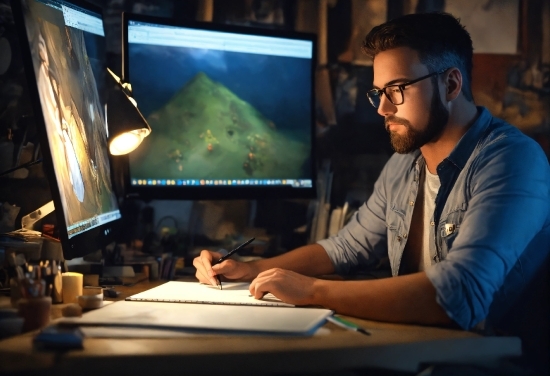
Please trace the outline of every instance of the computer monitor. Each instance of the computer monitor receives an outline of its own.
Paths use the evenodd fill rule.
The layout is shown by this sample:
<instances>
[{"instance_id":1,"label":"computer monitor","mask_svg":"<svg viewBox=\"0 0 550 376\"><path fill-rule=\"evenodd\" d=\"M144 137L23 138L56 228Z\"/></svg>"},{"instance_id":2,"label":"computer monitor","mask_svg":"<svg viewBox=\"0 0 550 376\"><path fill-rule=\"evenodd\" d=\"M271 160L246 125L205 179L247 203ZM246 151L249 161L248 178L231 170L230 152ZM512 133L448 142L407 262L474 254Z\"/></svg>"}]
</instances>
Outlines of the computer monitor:
<instances>
[{"instance_id":1,"label":"computer monitor","mask_svg":"<svg viewBox=\"0 0 550 376\"><path fill-rule=\"evenodd\" d=\"M123 13L123 79L130 83L138 106L153 131L129 157L128 195L145 199L218 199L311 198L316 196L314 83L316 48L316 36L312 34L201 22L176 20Z\"/></svg>"},{"instance_id":2,"label":"computer monitor","mask_svg":"<svg viewBox=\"0 0 550 376\"><path fill-rule=\"evenodd\" d=\"M100 97L101 78L104 71L104 32L101 9L84 2L73 0L16 0L11 3L22 46L22 53L35 120L39 133L44 166L50 185L64 257L70 259L97 251L114 239L115 226L121 217L116 198L112 190L109 160L107 152L107 132L104 107L104 98Z\"/></svg>"}]
</instances>

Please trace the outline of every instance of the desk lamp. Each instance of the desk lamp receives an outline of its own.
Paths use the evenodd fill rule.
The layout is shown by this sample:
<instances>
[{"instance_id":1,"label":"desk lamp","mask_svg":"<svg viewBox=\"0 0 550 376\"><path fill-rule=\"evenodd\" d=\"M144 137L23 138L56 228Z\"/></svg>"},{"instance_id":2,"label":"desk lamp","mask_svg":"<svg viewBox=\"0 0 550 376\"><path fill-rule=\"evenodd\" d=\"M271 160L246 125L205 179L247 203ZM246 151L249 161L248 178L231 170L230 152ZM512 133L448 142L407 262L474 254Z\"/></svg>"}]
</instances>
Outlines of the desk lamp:
<instances>
[{"instance_id":1,"label":"desk lamp","mask_svg":"<svg viewBox=\"0 0 550 376\"><path fill-rule=\"evenodd\" d=\"M114 89L110 91L107 106L108 140L109 150L112 155L122 155L130 153L138 147L144 138L150 134L151 128L137 107L137 103L132 96L131 84L124 82L108 68L107 68L111 76L117 83Z\"/></svg>"}]
</instances>

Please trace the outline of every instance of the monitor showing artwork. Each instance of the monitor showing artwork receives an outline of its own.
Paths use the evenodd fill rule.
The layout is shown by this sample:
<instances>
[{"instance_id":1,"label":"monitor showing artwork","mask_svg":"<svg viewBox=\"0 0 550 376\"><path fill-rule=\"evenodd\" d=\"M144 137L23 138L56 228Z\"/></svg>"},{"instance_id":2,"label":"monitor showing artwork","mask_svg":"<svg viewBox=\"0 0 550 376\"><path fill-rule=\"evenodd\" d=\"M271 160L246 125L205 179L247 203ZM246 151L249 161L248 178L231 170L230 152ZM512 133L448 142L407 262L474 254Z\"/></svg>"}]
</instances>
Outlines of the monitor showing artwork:
<instances>
[{"instance_id":1,"label":"monitor showing artwork","mask_svg":"<svg viewBox=\"0 0 550 376\"><path fill-rule=\"evenodd\" d=\"M316 36L312 34L201 22L172 20L125 13L123 17L124 81L130 83L137 105L151 127L151 134L129 158L128 194L147 199L311 198L315 196L314 79L315 72Z\"/></svg>"},{"instance_id":2,"label":"monitor showing artwork","mask_svg":"<svg viewBox=\"0 0 550 376\"><path fill-rule=\"evenodd\" d=\"M105 44L101 9L84 2L73 0L17 0L12 2L13 13L20 39L35 123L41 137L40 144L44 162L44 169L48 177L56 213L59 236L62 243L64 258L70 259L97 251L113 240L115 226L121 216L111 183L110 166L107 151L107 133L104 104Z\"/></svg>"}]
</instances>

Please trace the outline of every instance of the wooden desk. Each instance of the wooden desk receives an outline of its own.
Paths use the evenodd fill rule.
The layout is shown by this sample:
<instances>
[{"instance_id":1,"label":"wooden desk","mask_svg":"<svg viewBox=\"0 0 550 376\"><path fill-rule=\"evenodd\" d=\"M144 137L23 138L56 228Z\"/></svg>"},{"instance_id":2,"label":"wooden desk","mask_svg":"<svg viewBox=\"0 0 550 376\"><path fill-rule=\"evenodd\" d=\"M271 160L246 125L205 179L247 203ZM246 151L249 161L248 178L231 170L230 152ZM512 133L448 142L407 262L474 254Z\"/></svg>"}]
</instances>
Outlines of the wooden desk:
<instances>
[{"instance_id":1,"label":"wooden desk","mask_svg":"<svg viewBox=\"0 0 550 376\"><path fill-rule=\"evenodd\" d=\"M61 352L44 351L33 348L32 341L34 332L0 341L0 374L11 373L32 373L41 371L58 376L67 375L145 375L182 374L194 375L219 373L225 375L312 373L326 374L361 369L380 369L409 372L418 372L423 364L473 364L494 365L501 357L512 357L521 355L521 344L519 339L514 337L483 337L469 332L439 328L391 324L355 319L349 319L372 331L371 336L349 331L328 323L315 336L303 338L227 335L191 335L180 338L109 339L87 338L84 343L84 349ZM123 292L120 298L154 286L159 283L144 283L139 286L120 288Z\"/></svg>"}]
</instances>

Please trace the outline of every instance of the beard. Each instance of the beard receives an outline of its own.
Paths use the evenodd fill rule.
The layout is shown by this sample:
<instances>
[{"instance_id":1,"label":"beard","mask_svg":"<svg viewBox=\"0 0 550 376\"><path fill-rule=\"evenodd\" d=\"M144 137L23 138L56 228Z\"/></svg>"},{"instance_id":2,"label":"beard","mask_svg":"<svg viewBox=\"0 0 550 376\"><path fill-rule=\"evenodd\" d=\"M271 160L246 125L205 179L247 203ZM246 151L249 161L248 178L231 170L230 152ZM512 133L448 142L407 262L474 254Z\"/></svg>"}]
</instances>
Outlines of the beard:
<instances>
[{"instance_id":1,"label":"beard","mask_svg":"<svg viewBox=\"0 0 550 376\"><path fill-rule=\"evenodd\" d=\"M390 134L390 140L392 148L399 154L407 154L434 140L440 135L448 121L449 117L449 112L442 103L439 97L439 90L437 85L434 85L434 92L432 98L430 109L430 115L426 127L422 130L417 130L412 128L411 124L408 120L394 116L389 116L385 119L386 129ZM390 131L388 127L389 123L401 124L405 126L407 131L404 135L400 135L395 132Z\"/></svg>"}]
</instances>

